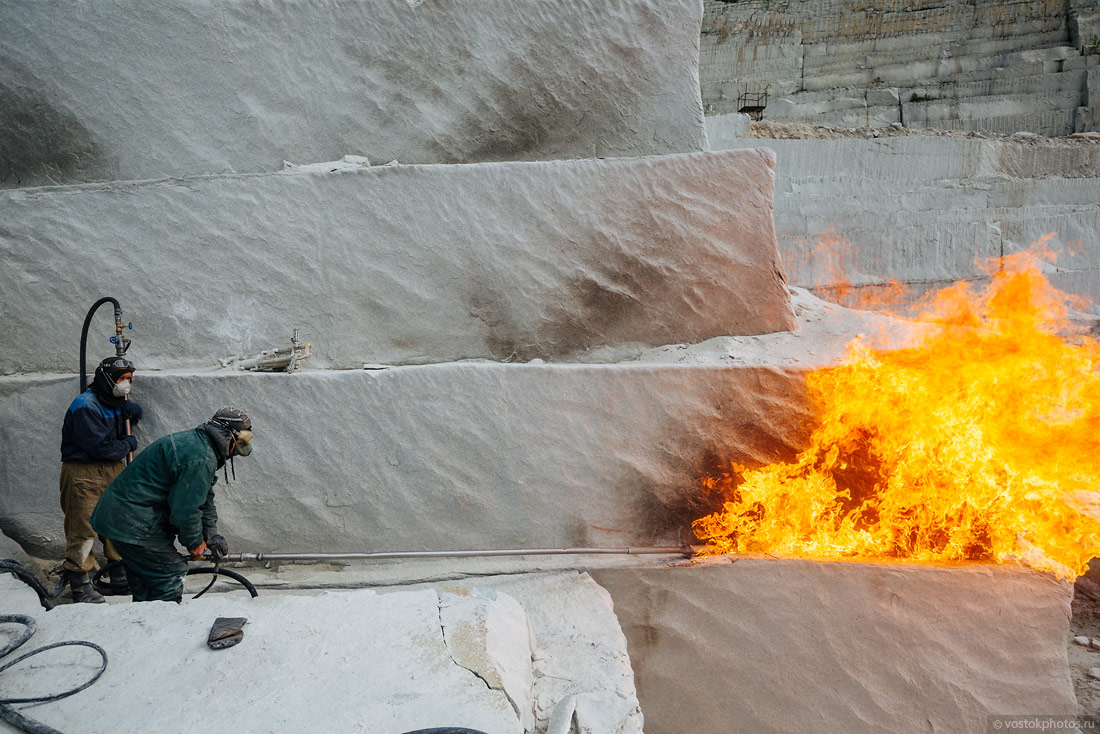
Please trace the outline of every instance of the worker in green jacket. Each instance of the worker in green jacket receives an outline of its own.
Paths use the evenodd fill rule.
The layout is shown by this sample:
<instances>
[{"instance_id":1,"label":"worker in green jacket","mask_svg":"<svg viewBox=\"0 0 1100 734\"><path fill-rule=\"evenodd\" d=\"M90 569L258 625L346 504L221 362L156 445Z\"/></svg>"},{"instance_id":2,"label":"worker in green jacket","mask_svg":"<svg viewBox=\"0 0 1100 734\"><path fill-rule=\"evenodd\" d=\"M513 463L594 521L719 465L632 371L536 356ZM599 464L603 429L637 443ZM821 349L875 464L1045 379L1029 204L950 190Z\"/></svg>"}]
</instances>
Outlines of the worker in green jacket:
<instances>
[{"instance_id":1,"label":"worker in green jacket","mask_svg":"<svg viewBox=\"0 0 1100 734\"><path fill-rule=\"evenodd\" d=\"M155 441L142 451L105 490L91 516L91 525L98 534L111 540L125 567L134 601L182 601L183 578L187 571L186 557L179 554L174 543L177 538L193 560L223 558L228 552L227 541L218 532L213 487L217 480L216 472L235 457L251 454L251 420L239 409L227 407L217 411L211 420L196 428L167 435Z\"/></svg>"}]
</instances>

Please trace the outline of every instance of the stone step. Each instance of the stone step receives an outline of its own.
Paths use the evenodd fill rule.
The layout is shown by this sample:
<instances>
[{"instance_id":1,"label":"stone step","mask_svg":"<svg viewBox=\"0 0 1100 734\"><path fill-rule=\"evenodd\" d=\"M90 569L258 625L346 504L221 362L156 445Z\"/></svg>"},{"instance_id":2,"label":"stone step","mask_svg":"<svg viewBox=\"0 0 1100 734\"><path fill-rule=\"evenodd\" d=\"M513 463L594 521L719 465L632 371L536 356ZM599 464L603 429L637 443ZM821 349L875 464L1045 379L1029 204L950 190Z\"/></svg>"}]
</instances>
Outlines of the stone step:
<instances>
[{"instance_id":1,"label":"stone step","mask_svg":"<svg viewBox=\"0 0 1100 734\"><path fill-rule=\"evenodd\" d=\"M1019 113L997 114L999 110L991 104L981 109L960 105L958 112L953 112L950 105L942 104L930 110L924 108L925 103L903 103L903 121L907 127L917 128L928 127L945 130L967 130L987 133L1010 134L1020 131L1027 131L1050 137L1069 135L1076 130L1077 108L1071 107L1072 95L1067 94L1061 101L1066 107L1036 112L1032 111L1027 97L1013 101L1013 106Z\"/></svg>"},{"instance_id":2,"label":"stone step","mask_svg":"<svg viewBox=\"0 0 1100 734\"><path fill-rule=\"evenodd\" d=\"M1037 208L1058 208L1073 212L1089 211L1095 204L1095 191L1100 179L1076 179L1070 180L1048 179L1007 183L1000 185L981 179L963 181L947 179L893 186L876 179L863 180L850 175L815 179L800 179L785 183L776 196L777 212L786 211L789 206L796 205L798 213L827 215L831 212L846 216L856 212L878 212L890 202L904 196L906 211L897 213L900 218L916 212L951 218L966 217L984 218L986 210L1016 203L1021 213Z\"/></svg>"},{"instance_id":3,"label":"stone step","mask_svg":"<svg viewBox=\"0 0 1100 734\"><path fill-rule=\"evenodd\" d=\"M1086 69L1030 74L1018 73L1014 75L1008 74L1012 69L1005 68L1005 72L995 78L962 82L948 78L940 78L937 84L923 86L919 85L903 90L901 97L904 101L907 97L906 92L914 91L934 98L948 96L961 99L1001 95L1028 94L1043 94L1055 92L1076 92L1083 95L1087 88L1088 73Z\"/></svg>"},{"instance_id":4,"label":"stone step","mask_svg":"<svg viewBox=\"0 0 1100 734\"><path fill-rule=\"evenodd\" d=\"M0 374L71 369L76 363L73 341L83 310L103 295L105 263L132 263L132 269L110 289L135 323L133 358L145 368L216 364L218 359L284 345L295 327L313 344L315 365L353 368L366 362L419 363L472 359L571 359L599 349L705 340L713 336L786 330L793 322L775 243L772 220L773 156L769 151L730 151L623 159L429 166L383 166L342 171L293 172L0 192L0 291L6 295L8 328L37 338L0 356ZM94 355L108 347L93 334ZM196 296L219 307L195 306Z\"/></svg>"},{"instance_id":5,"label":"stone step","mask_svg":"<svg viewBox=\"0 0 1100 734\"><path fill-rule=\"evenodd\" d=\"M996 95L1025 94L1038 94L1050 92L1077 91L1084 94L1088 84L1088 70L1084 68L1066 71L1044 72L1041 64L1032 64L1025 67L999 67L979 72L985 78L960 80L952 77L940 77L933 83L919 83L912 86L890 87L878 82L871 87L849 87L798 93L770 101L765 115L775 117L778 103L787 102L796 106L807 106L813 113L866 107L872 99L896 95L900 101L910 100L913 93L934 99L962 99Z\"/></svg>"},{"instance_id":6,"label":"stone step","mask_svg":"<svg viewBox=\"0 0 1100 734\"><path fill-rule=\"evenodd\" d=\"M738 368L724 351L710 366L642 364L602 365L524 365L465 363L374 370L304 371L294 374L141 372L131 397L143 406L145 416L135 431L140 450L161 435L199 425L223 404L237 406L252 417L256 451L235 461L236 480L218 487L219 528L238 551L264 551L605 547L676 544L699 509L698 488L709 458L760 464L795 455L811 417L804 382L805 370L826 363L808 355L784 365L775 351L806 353L795 335L761 337L761 344L793 343L784 348L757 348L755 361L742 349ZM0 378L0 512L4 532L37 557L57 557L63 538L57 498L57 423L78 390L73 375ZM831 350L839 360L844 342L869 327L859 319L851 329L835 331Z\"/></svg>"},{"instance_id":7,"label":"stone step","mask_svg":"<svg viewBox=\"0 0 1100 734\"><path fill-rule=\"evenodd\" d=\"M800 107L785 108L781 105L776 105L776 109L766 118L780 122L801 122L806 124L839 127L859 127L882 128L902 121L902 111L899 105L881 106L851 105L837 105L838 109L819 112L810 112Z\"/></svg>"},{"instance_id":8,"label":"stone step","mask_svg":"<svg viewBox=\"0 0 1100 734\"><path fill-rule=\"evenodd\" d=\"M954 226L987 226L994 231L1010 222L1018 223L1028 234L1019 244L1026 245L1046 234L1069 227L1074 233L1087 233L1087 229L1097 223L1098 215L1086 206L1008 207L992 203L982 210L947 210L930 208L891 213L890 220L891 232L890 239L901 239L900 231L907 228L921 228L931 232L941 225ZM865 244L884 239L882 232L882 207L874 207L829 213L826 209L810 206L803 208L793 204L777 213L777 231L779 236L816 236L833 225L838 231L870 233L871 237ZM901 194L894 200L919 198ZM1069 235L1066 239L1080 239ZM913 239L918 243L925 239Z\"/></svg>"},{"instance_id":9,"label":"stone step","mask_svg":"<svg viewBox=\"0 0 1100 734\"><path fill-rule=\"evenodd\" d=\"M874 139L792 140L712 137L716 148L746 148L767 147L777 154L776 188L778 197L790 190L791 183L820 182L841 192L861 187L882 190L910 188L915 181L935 184L943 180L1004 178L1043 179L1041 186L1046 188L1062 186L1076 190L1080 185L1084 202L1100 171L1100 145L1073 141L1044 141L1037 143L921 135ZM1013 182L1003 182L1003 186L1012 188Z\"/></svg>"},{"instance_id":10,"label":"stone step","mask_svg":"<svg viewBox=\"0 0 1100 734\"><path fill-rule=\"evenodd\" d=\"M371 1L368 13L359 2L283 2L254 5L185 0L88 2L80 0L7 0L0 4L0 72L7 91L0 105L0 136L7 152L0 156L0 187L280 170L283 162L328 161L350 152L378 162L434 163L628 156L698 151L705 145L698 80L699 0L563 0L549 4L538 0L472 0L468 2Z\"/></svg>"},{"instance_id":11,"label":"stone step","mask_svg":"<svg viewBox=\"0 0 1100 734\"><path fill-rule=\"evenodd\" d=\"M974 38L964 30L940 34L916 33L905 36L846 43L810 44L805 45L806 66L817 71L841 71L856 64L866 67L884 67L932 58L960 59L1007 55L1016 53L1031 57L1036 61L1061 59L1060 53L1048 49L1069 46L1069 35L1067 31L1047 31L1016 35L1006 38Z\"/></svg>"},{"instance_id":12,"label":"stone step","mask_svg":"<svg viewBox=\"0 0 1100 734\"><path fill-rule=\"evenodd\" d=\"M893 221L901 223L911 220L930 223L938 221L985 221L997 210L1005 207L1007 218L1021 218L1041 213L1063 213L1092 219L1097 215L1089 213L1095 205L1088 196L1100 179L1081 179L1073 189L1060 186L1047 187L1044 180L999 189L986 186L984 181L960 182L943 181L938 184L912 188L870 187L852 188L850 194L827 195L821 192L838 184L830 181L795 184L777 197L777 217L789 215L827 217L831 214L851 222L861 216L878 216L893 201L895 209L900 199L905 209L892 213Z\"/></svg>"},{"instance_id":13,"label":"stone step","mask_svg":"<svg viewBox=\"0 0 1100 734\"><path fill-rule=\"evenodd\" d=\"M1023 114L1052 109L1073 109L1081 105L1087 93L1085 72L1077 71L1034 77L1024 77L1014 81L1003 80L994 84L953 85L906 90L899 96L907 118L911 111L916 119L930 120L941 119L963 119L981 116L1005 116L1009 114Z\"/></svg>"},{"instance_id":14,"label":"stone step","mask_svg":"<svg viewBox=\"0 0 1100 734\"><path fill-rule=\"evenodd\" d=\"M1024 77L1054 73L1059 70L1051 68L1054 62L1037 62L1024 64L1015 64L1010 67L995 67L938 78L931 84L928 79L916 80L913 86L903 87L888 85L885 81L849 87L838 87L814 90L802 90L790 93L786 98L799 103L809 103L827 101L840 97L858 99L877 92L887 92L892 89L931 89L943 84L966 84L977 82ZM1083 62L1090 57L1079 57ZM1100 62L1100 54L1094 57Z\"/></svg>"},{"instance_id":15,"label":"stone step","mask_svg":"<svg viewBox=\"0 0 1100 734\"><path fill-rule=\"evenodd\" d=\"M987 96L923 100L903 97L901 101L906 124L914 126L939 120L963 120L981 117L1001 117L1031 114L1042 111L1065 110L1072 111L1081 104L1081 91L1076 89L1069 91L1058 91L1041 93L1001 94Z\"/></svg>"},{"instance_id":16,"label":"stone step","mask_svg":"<svg viewBox=\"0 0 1100 734\"><path fill-rule=\"evenodd\" d=\"M929 79L952 78L960 74L980 72L999 67L1010 67L1016 64L1031 64L1040 63L1044 72L1060 71L1062 60L1080 55L1072 47L1061 46L1050 49L997 55L942 59L928 59L852 70L850 65L847 70L827 75L815 75L807 63L804 67L803 87L810 91L826 89L833 87L872 86L877 78L884 84L895 86L908 85L915 86L924 83Z\"/></svg>"},{"instance_id":17,"label":"stone step","mask_svg":"<svg viewBox=\"0 0 1100 734\"><path fill-rule=\"evenodd\" d=\"M904 122L912 129L922 129L955 130L1007 135L1023 131L1050 137L1059 137L1069 135L1075 132L1094 129L1100 116L1093 108L1081 107L1040 113L985 117L981 116L960 120L941 119L929 122L906 120L903 113L896 107L857 107L849 109L805 115L798 110L785 110L771 117L777 122L837 127L855 127L883 128L895 122Z\"/></svg>"},{"instance_id":18,"label":"stone step","mask_svg":"<svg viewBox=\"0 0 1100 734\"><path fill-rule=\"evenodd\" d=\"M801 21L803 37L809 41L832 42L836 39L858 39L911 36L914 32L950 33L959 29L968 29L976 37L1002 37L1039 30L1060 30L1066 25L1065 0L1041 0L1037 2L1000 2L953 4L927 8L913 7L909 4L899 4L887 12L877 5L873 7L849 3L832 11L817 12L800 3L789 10L794 18Z\"/></svg>"}]
</instances>

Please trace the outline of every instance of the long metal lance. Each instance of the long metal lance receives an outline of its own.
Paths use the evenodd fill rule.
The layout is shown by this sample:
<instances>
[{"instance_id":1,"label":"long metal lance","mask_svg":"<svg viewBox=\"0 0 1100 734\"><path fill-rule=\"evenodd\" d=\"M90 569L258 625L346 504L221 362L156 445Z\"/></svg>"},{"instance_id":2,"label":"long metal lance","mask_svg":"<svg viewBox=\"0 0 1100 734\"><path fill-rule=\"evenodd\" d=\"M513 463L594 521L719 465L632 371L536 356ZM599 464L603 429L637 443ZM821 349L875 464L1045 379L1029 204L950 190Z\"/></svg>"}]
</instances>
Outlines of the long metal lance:
<instances>
[{"instance_id":1,"label":"long metal lance","mask_svg":"<svg viewBox=\"0 0 1100 734\"><path fill-rule=\"evenodd\" d=\"M229 553L224 562L308 561L341 560L376 560L426 558L453 558L550 555L675 555L689 557L696 552L696 548L689 545L682 546L652 547L598 548L526 549L493 549L471 550L359 552L265 553Z\"/></svg>"}]
</instances>

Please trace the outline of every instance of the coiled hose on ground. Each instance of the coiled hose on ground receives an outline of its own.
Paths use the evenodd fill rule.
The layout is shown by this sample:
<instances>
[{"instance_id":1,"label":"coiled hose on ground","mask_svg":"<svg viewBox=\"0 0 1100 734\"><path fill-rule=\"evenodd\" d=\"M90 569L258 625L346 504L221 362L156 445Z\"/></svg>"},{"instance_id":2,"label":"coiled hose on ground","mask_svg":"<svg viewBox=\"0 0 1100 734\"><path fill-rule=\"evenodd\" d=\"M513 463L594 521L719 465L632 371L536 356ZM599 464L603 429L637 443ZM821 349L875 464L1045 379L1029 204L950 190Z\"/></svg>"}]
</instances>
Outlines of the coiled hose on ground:
<instances>
[{"instance_id":1,"label":"coiled hose on ground","mask_svg":"<svg viewBox=\"0 0 1100 734\"><path fill-rule=\"evenodd\" d=\"M52 649L65 646L82 646L92 648L101 656L102 662L98 671L86 682L67 691L47 696L0 699L0 718L21 730L30 734L62 734L53 728L29 718L13 708L13 704L44 703L54 701L73 695L91 686L103 673L107 667L108 657L106 651L95 643L79 640L53 643L26 653L0 666L0 673L33 656ZM0 660L28 641L35 632L37 626L35 620L28 615L0 615L0 624L21 624L25 626L25 631L0 651Z\"/></svg>"}]
</instances>

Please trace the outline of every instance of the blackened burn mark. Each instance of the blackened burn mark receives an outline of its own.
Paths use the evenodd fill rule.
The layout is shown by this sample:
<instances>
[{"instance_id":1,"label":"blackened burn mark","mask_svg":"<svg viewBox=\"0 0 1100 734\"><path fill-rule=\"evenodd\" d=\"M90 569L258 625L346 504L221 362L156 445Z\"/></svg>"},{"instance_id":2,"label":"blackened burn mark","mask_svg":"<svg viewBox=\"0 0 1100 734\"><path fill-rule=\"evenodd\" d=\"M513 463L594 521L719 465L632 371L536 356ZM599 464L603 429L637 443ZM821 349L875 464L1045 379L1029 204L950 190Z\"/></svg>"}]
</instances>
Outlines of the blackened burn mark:
<instances>
[{"instance_id":1,"label":"blackened burn mark","mask_svg":"<svg viewBox=\"0 0 1100 734\"><path fill-rule=\"evenodd\" d=\"M0 78L0 186L7 187L29 186L80 180L84 173L94 169L100 157L100 149L93 134L71 113L55 106L26 87L10 85Z\"/></svg>"},{"instance_id":2,"label":"blackened burn mark","mask_svg":"<svg viewBox=\"0 0 1100 734\"><path fill-rule=\"evenodd\" d=\"M626 342L662 343L670 325L661 323L656 311L671 298L669 276L660 266L639 257L594 243L587 251L604 254L601 260L590 263L571 279L559 303L551 308L546 324L540 328L540 341L553 345L555 356L569 356L593 347Z\"/></svg>"}]
</instances>

